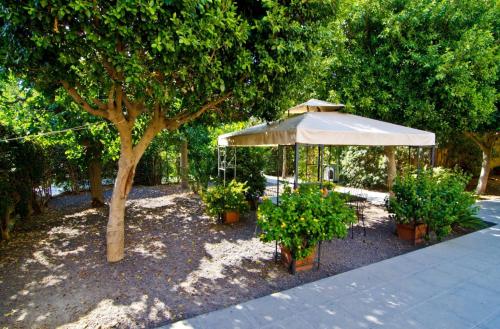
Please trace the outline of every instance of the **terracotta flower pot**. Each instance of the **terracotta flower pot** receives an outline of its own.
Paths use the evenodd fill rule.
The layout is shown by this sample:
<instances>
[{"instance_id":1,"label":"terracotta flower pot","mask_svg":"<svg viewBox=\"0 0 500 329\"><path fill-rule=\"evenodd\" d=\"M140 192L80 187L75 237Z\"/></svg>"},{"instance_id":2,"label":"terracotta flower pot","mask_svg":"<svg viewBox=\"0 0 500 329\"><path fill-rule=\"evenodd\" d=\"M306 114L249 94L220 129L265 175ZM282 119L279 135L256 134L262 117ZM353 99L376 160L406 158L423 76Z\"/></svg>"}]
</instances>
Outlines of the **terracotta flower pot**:
<instances>
[{"instance_id":1,"label":"terracotta flower pot","mask_svg":"<svg viewBox=\"0 0 500 329\"><path fill-rule=\"evenodd\" d=\"M403 240L413 241L415 245L422 243L424 238L427 233L427 224L403 224L397 223L397 229L398 237Z\"/></svg>"},{"instance_id":2,"label":"terracotta flower pot","mask_svg":"<svg viewBox=\"0 0 500 329\"><path fill-rule=\"evenodd\" d=\"M239 212L235 211L227 211L223 213L223 217L224 223L229 224L235 223L239 221L240 216Z\"/></svg>"},{"instance_id":3,"label":"terracotta flower pot","mask_svg":"<svg viewBox=\"0 0 500 329\"><path fill-rule=\"evenodd\" d=\"M316 246L309 255L303 259L299 260L295 260L295 271L299 272L304 271L311 270L313 267L317 249ZM287 268L291 268L292 264L294 260L291 253L289 249L285 247L280 245L281 251L281 259L283 263Z\"/></svg>"}]
</instances>

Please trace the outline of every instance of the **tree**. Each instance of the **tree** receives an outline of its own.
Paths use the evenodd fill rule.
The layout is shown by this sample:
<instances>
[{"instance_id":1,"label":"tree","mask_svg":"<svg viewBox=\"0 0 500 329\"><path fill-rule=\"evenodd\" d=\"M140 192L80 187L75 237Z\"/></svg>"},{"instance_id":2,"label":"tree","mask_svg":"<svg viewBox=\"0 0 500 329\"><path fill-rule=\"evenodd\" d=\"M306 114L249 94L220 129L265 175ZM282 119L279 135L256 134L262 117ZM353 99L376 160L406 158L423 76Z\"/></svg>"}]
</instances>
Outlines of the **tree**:
<instances>
[{"instance_id":1,"label":"tree","mask_svg":"<svg viewBox=\"0 0 500 329\"><path fill-rule=\"evenodd\" d=\"M500 58L498 44L498 30L500 14L496 1L439 1L421 0L413 1L384 0L380 1L352 1L343 8L340 20L344 33L343 44L334 43L331 47L338 50L330 67L329 86L329 99L337 101L343 101L351 111L374 118L437 132L438 141L444 141L464 132L483 133L490 127L489 133L498 132L498 123L495 119L498 97L497 87ZM484 160L483 171L488 172Z\"/></svg>"},{"instance_id":2,"label":"tree","mask_svg":"<svg viewBox=\"0 0 500 329\"><path fill-rule=\"evenodd\" d=\"M124 224L125 202L131 189L137 163L155 135L164 129L172 131L217 107L230 107L235 112L239 111L266 118L273 118L279 110L280 87L292 84L300 75L301 63L306 63L318 50L313 46L319 35L317 27L334 13L335 6L327 1L291 1L288 6L276 1L242 1L237 4L227 0L201 1L161 1L141 2L72 0L64 2L54 2L31 0L20 6L17 1L3 1L0 7L2 26L0 46L2 65L21 75L47 92L62 86L77 104L90 114L111 121L116 128L120 139L120 155L107 228L107 258L111 263L124 258ZM141 116L147 118L144 125L136 124Z\"/></svg>"},{"instance_id":3,"label":"tree","mask_svg":"<svg viewBox=\"0 0 500 329\"><path fill-rule=\"evenodd\" d=\"M12 214L19 214L22 219L29 219L31 215L33 202L33 189L40 185L43 178L43 168L40 164L43 160L43 154L38 146L28 141L19 140L17 136L8 128L0 124L0 232L0 240L9 240L10 236L10 231L15 221Z\"/></svg>"},{"instance_id":4,"label":"tree","mask_svg":"<svg viewBox=\"0 0 500 329\"><path fill-rule=\"evenodd\" d=\"M72 102L66 93L59 92L53 97L46 97L13 76L9 74L3 76L0 82L0 122L14 131L17 135L25 136L45 152L49 161L47 165L48 172L46 176L48 185L55 183L61 183L75 192L79 191L82 177L88 172L92 205L96 207L103 205L104 199L101 174L103 165L110 163L117 157L116 143L110 133L110 128L102 119L93 117L89 114L81 112L77 105ZM60 133L51 134L55 131L59 131Z\"/></svg>"}]
</instances>

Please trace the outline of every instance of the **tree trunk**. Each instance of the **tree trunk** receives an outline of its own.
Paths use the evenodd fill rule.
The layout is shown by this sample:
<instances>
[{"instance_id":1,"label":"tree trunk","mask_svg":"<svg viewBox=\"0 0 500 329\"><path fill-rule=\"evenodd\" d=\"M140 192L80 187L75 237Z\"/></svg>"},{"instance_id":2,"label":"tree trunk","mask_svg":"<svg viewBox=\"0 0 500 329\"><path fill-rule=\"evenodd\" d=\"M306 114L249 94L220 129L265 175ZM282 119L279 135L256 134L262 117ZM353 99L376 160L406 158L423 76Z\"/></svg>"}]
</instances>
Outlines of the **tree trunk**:
<instances>
[{"instance_id":1,"label":"tree trunk","mask_svg":"<svg viewBox=\"0 0 500 329\"><path fill-rule=\"evenodd\" d=\"M10 240L9 224L10 218L10 213L11 215L10 209L6 209L4 213L2 215L0 226L1 235L1 239L4 241Z\"/></svg>"},{"instance_id":2,"label":"tree trunk","mask_svg":"<svg viewBox=\"0 0 500 329\"><path fill-rule=\"evenodd\" d=\"M188 160L188 144L187 140L183 140L181 143L181 156L180 161L181 181L181 185L183 189L187 189L189 187L188 174L189 167Z\"/></svg>"},{"instance_id":3,"label":"tree trunk","mask_svg":"<svg viewBox=\"0 0 500 329\"><path fill-rule=\"evenodd\" d=\"M396 167L395 150L394 146L386 146L385 145L384 150L387 160L387 187L389 192L392 192L393 183L397 173L396 171Z\"/></svg>"},{"instance_id":4,"label":"tree trunk","mask_svg":"<svg viewBox=\"0 0 500 329\"><path fill-rule=\"evenodd\" d=\"M281 174L282 178L286 178L287 174L287 161L286 150L286 146L283 146L282 149L282 170Z\"/></svg>"},{"instance_id":5,"label":"tree trunk","mask_svg":"<svg viewBox=\"0 0 500 329\"><path fill-rule=\"evenodd\" d=\"M15 209L15 205L19 200L20 199L15 199L13 204L11 204L7 205L5 210L3 214L1 214L0 223L1 240L5 241L10 240L10 233L11 215L14 213Z\"/></svg>"},{"instance_id":6,"label":"tree trunk","mask_svg":"<svg viewBox=\"0 0 500 329\"><path fill-rule=\"evenodd\" d=\"M100 158L97 154L93 154L95 155L90 159L89 164L89 175L90 187L91 201L92 207L100 207L104 206L104 198L102 182L102 167L101 163Z\"/></svg>"},{"instance_id":7,"label":"tree trunk","mask_svg":"<svg viewBox=\"0 0 500 329\"><path fill-rule=\"evenodd\" d=\"M481 171L476 189L476 193L479 194L484 194L486 191L489 175L491 168L490 163L491 165L491 149L486 149L482 148L482 152L483 158L481 167Z\"/></svg>"},{"instance_id":8,"label":"tree trunk","mask_svg":"<svg viewBox=\"0 0 500 329\"><path fill-rule=\"evenodd\" d=\"M128 195L131 189L135 173L135 169L137 163L133 157L133 154L131 150L123 151L120 156L118 171L111 199L110 206L109 217L107 227L107 258L109 262L117 262L124 258L124 228L125 206Z\"/></svg>"},{"instance_id":9,"label":"tree trunk","mask_svg":"<svg viewBox=\"0 0 500 329\"><path fill-rule=\"evenodd\" d=\"M492 154L499 135L497 132L476 133L466 132L465 134L473 141L478 145L482 152L483 158L481 167L481 171L476 189L476 193L480 195L486 192L489 175L492 167Z\"/></svg>"}]
</instances>

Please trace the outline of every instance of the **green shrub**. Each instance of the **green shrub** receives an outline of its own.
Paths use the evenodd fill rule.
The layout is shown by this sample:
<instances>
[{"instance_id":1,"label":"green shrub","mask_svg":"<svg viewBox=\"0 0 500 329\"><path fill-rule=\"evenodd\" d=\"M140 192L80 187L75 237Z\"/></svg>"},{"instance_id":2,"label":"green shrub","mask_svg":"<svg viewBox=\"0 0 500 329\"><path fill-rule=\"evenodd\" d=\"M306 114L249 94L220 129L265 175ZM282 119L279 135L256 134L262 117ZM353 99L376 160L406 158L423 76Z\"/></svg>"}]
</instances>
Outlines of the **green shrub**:
<instances>
[{"instance_id":1,"label":"green shrub","mask_svg":"<svg viewBox=\"0 0 500 329\"><path fill-rule=\"evenodd\" d=\"M354 210L347 206L344 199L337 193L330 193L327 197L323 197L320 188L310 186L303 186L292 192L290 188L286 187L278 205L274 205L268 198L258 208L258 224L264 233L260 237L262 241L267 242L276 241L290 250L294 259L302 259L308 256L320 241L330 240L335 237L342 238L346 236L348 224L354 222L356 218Z\"/></svg>"},{"instance_id":2,"label":"green shrub","mask_svg":"<svg viewBox=\"0 0 500 329\"><path fill-rule=\"evenodd\" d=\"M383 148L379 147L349 147L344 153L341 160L341 164L340 179L349 186L369 188L381 188L385 187L387 176L387 168L386 159L384 155Z\"/></svg>"},{"instance_id":3,"label":"green shrub","mask_svg":"<svg viewBox=\"0 0 500 329\"><path fill-rule=\"evenodd\" d=\"M247 200L253 200L263 195L266 187L266 180L263 174L265 164L264 149L262 148L254 148L246 147L237 149L237 167L236 180L240 182L246 182L248 189L245 195Z\"/></svg>"},{"instance_id":4,"label":"green shrub","mask_svg":"<svg viewBox=\"0 0 500 329\"><path fill-rule=\"evenodd\" d=\"M438 239L450 234L454 225L469 228L479 224L475 218L478 208L474 206L475 198L473 194L464 190L470 178L459 172L441 169L435 171L422 169L420 173L408 173L396 178L393 188L394 195L387 200L387 208L398 223L425 223L429 226L429 230L435 233Z\"/></svg>"},{"instance_id":5,"label":"green shrub","mask_svg":"<svg viewBox=\"0 0 500 329\"><path fill-rule=\"evenodd\" d=\"M240 183L233 180L225 186L219 184L209 188L201 194L203 200L206 206L206 210L209 215L213 217L218 216L227 211L234 211L243 212L248 208L248 204L245 198L245 194L248 189L245 183Z\"/></svg>"}]
</instances>

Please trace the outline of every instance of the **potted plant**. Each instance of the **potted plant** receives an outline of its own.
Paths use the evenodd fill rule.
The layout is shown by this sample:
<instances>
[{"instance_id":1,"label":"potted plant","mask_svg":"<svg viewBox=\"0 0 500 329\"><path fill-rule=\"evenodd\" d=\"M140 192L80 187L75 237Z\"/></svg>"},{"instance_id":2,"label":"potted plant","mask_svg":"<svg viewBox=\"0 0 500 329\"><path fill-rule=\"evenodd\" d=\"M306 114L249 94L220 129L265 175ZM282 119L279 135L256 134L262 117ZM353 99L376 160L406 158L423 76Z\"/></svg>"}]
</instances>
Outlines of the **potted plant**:
<instances>
[{"instance_id":1,"label":"potted plant","mask_svg":"<svg viewBox=\"0 0 500 329\"><path fill-rule=\"evenodd\" d=\"M438 240L451 233L454 226L469 227L481 227L481 223L475 218L478 208L474 206L475 198L473 194L465 191L469 177L460 172L442 169L421 170L417 173L408 173L397 178L393 187L393 195L387 201L387 208L397 225L398 236L403 239L412 241L416 244L421 243L426 235L431 232Z\"/></svg>"},{"instance_id":2,"label":"potted plant","mask_svg":"<svg viewBox=\"0 0 500 329\"><path fill-rule=\"evenodd\" d=\"M236 180L242 182L246 182L248 188L245 194L246 200L247 200L251 210L257 210L257 202L259 198L263 196L266 186L266 179L263 174L266 158L262 152L266 152L262 148L254 147L239 148L237 152L238 159L245 159L238 164L238 171Z\"/></svg>"},{"instance_id":3,"label":"potted plant","mask_svg":"<svg viewBox=\"0 0 500 329\"><path fill-rule=\"evenodd\" d=\"M334 191L335 185L333 182L329 181L326 181L322 183L322 189L324 196L328 195L330 192Z\"/></svg>"},{"instance_id":4,"label":"potted plant","mask_svg":"<svg viewBox=\"0 0 500 329\"><path fill-rule=\"evenodd\" d=\"M245 193L248 188L245 183L240 183L233 180L226 185L226 186L219 184L212 187L208 188L206 192L202 193L202 198L206 206L206 210L209 215L214 217L221 218L224 223L234 223L239 221L240 213L246 210L248 206L245 197Z\"/></svg>"},{"instance_id":5,"label":"potted plant","mask_svg":"<svg viewBox=\"0 0 500 329\"><path fill-rule=\"evenodd\" d=\"M397 177L393 185L393 194L386 201L386 206L391 218L395 220L398 237L403 240L412 241L415 245L423 242L428 230L427 219L432 206L431 198L432 184L432 180L423 172L418 175L411 173Z\"/></svg>"},{"instance_id":6,"label":"potted plant","mask_svg":"<svg viewBox=\"0 0 500 329\"><path fill-rule=\"evenodd\" d=\"M281 259L291 272L307 270L312 268L316 251L316 247L319 242L331 239L335 237L342 238L347 235L347 228L350 223L355 221L356 217L354 212L338 194L334 192L325 197L317 186L306 186L294 191L287 187L280 199L280 205L274 205L269 199L265 199L259 207L258 214L258 224L263 232L260 237L263 242L277 241L281 248Z\"/></svg>"}]
</instances>

